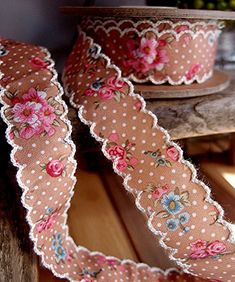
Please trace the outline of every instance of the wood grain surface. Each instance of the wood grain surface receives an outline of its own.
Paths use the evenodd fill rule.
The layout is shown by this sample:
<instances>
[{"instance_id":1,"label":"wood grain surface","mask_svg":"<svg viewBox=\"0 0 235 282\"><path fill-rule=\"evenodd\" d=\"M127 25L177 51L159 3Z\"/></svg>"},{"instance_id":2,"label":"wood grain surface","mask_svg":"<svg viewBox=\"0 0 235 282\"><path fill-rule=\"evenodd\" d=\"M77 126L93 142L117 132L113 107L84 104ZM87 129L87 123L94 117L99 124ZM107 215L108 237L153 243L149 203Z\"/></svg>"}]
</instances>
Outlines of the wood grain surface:
<instances>
[{"instance_id":1,"label":"wood grain surface","mask_svg":"<svg viewBox=\"0 0 235 282\"><path fill-rule=\"evenodd\" d=\"M61 12L65 14L82 16L107 17L120 17L127 18L131 17L150 18L156 18L163 19L161 18L170 19L206 19L210 20L212 19L231 20L235 20L235 12L227 11L212 10L208 11L208 10L187 9L183 9L164 7L137 6L132 6L110 7L96 7L94 6L90 7L68 6L64 6L60 8Z\"/></svg>"}]
</instances>

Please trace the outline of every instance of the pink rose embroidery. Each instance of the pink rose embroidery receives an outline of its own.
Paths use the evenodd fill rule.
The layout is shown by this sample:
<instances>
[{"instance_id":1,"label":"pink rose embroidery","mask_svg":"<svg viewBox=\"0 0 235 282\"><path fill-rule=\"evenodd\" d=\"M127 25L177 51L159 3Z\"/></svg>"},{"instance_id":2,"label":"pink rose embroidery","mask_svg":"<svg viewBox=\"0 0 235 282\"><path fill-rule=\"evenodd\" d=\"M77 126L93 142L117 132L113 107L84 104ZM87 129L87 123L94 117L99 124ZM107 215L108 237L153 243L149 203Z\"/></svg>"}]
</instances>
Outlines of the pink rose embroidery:
<instances>
[{"instance_id":1,"label":"pink rose embroidery","mask_svg":"<svg viewBox=\"0 0 235 282\"><path fill-rule=\"evenodd\" d=\"M134 106L137 111L140 111L142 107L142 105L141 101L136 101L138 102L135 102Z\"/></svg>"},{"instance_id":2,"label":"pink rose embroidery","mask_svg":"<svg viewBox=\"0 0 235 282\"><path fill-rule=\"evenodd\" d=\"M105 87L103 87L98 90L98 95L104 100L109 100L113 98L115 96L113 90L111 88Z\"/></svg>"},{"instance_id":3,"label":"pink rose embroidery","mask_svg":"<svg viewBox=\"0 0 235 282\"><path fill-rule=\"evenodd\" d=\"M173 161L178 161L179 157L179 153L177 149L173 146L171 146L167 148L166 151L167 156Z\"/></svg>"},{"instance_id":4,"label":"pink rose embroidery","mask_svg":"<svg viewBox=\"0 0 235 282\"><path fill-rule=\"evenodd\" d=\"M130 66L134 68L137 72L142 72L144 73L149 71L153 69L160 71L164 68L165 64L169 61L166 50L161 47L164 47L166 43L164 40L159 41L154 38L154 37L149 39L144 37L141 39L139 44L133 40L130 40L127 42L128 54L129 59L124 62L123 63L125 67Z\"/></svg>"},{"instance_id":5,"label":"pink rose embroidery","mask_svg":"<svg viewBox=\"0 0 235 282\"><path fill-rule=\"evenodd\" d=\"M196 74L198 74L201 68L201 65L199 64L195 64L191 66L189 70L186 74L186 79L189 80L193 79L194 78Z\"/></svg>"},{"instance_id":6,"label":"pink rose embroidery","mask_svg":"<svg viewBox=\"0 0 235 282\"><path fill-rule=\"evenodd\" d=\"M116 167L119 171L123 172L121 171L123 171L127 168L127 164L126 161L121 159L120 161L119 159Z\"/></svg>"},{"instance_id":7,"label":"pink rose embroidery","mask_svg":"<svg viewBox=\"0 0 235 282\"><path fill-rule=\"evenodd\" d=\"M207 242L204 240L199 239L195 241L190 244L191 251L203 250L206 249L207 245Z\"/></svg>"},{"instance_id":8,"label":"pink rose embroidery","mask_svg":"<svg viewBox=\"0 0 235 282\"><path fill-rule=\"evenodd\" d=\"M118 158L122 160L124 159L126 155L126 151L125 150L122 146L116 145L116 146L109 148L108 152L109 154L112 158L113 159L115 159L116 157L120 157Z\"/></svg>"},{"instance_id":9,"label":"pink rose embroidery","mask_svg":"<svg viewBox=\"0 0 235 282\"><path fill-rule=\"evenodd\" d=\"M73 253L70 249L67 254L66 259L68 262L71 262L73 258Z\"/></svg>"},{"instance_id":10,"label":"pink rose embroidery","mask_svg":"<svg viewBox=\"0 0 235 282\"><path fill-rule=\"evenodd\" d=\"M115 77L110 77L107 81L106 83L108 87L109 87L115 90L117 89L121 89L124 86L125 82L123 80L119 79L118 79Z\"/></svg>"},{"instance_id":11,"label":"pink rose embroidery","mask_svg":"<svg viewBox=\"0 0 235 282\"><path fill-rule=\"evenodd\" d=\"M200 259L204 258L208 256L208 253L205 251L207 250L199 249L195 251L190 254L190 258L195 259Z\"/></svg>"},{"instance_id":12,"label":"pink rose embroidery","mask_svg":"<svg viewBox=\"0 0 235 282\"><path fill-rule=\"evenodd\" d=\"M120 136L116 133L111 133L108 138L110 142L111 141L114 142L118 141L119 137Z\"/></svg>"},{"instance_id":13,"label":"pink rose embroidery","mask_svg":"<svg viewBox=\"0 0 235 282\"><path fill-rule=\"evenodd\" d=\"M48 63L41 59L42 58L35 57L31 59L30 62L33 67L43 69L43 68L47 68L48 67Z\"/></svg>"},{"instance_id":14,"label":"pink rose embroidery","mask_svg":"<svg viewBox=\"0 0 235 282\"><path fill-rule=\"evenodd\" d=\"M42 231L50 229L53 225L58 214L58 212L55 212L53 213L46 218L41 221L37 226L36 228L38 232L39 233L43 232Z\"/></svg>"},{"instance_id":15,"label":"pink rose embroidery","mask_svg":"<svg viewBox=\"0 0 235 282\"><path fill-rule=\"evenodd\" d=\"M46 166L46 172L52 177L58 177L62 175L64 168L64 164L59 160L53 160L49 162L48 162Z\"/></svg>"},{"instance_id":16,"label":"pink rose embroidery","mask_svg":"<svg viewBox=\"0 0 235 282\"><path fill-rule=\"evenodd\" d=\"M58 126L60 122L56 121L57 116L60 116L63 112L59 108L57 102L50 98L46 99L47 94L43 91L39 91L34 88L30 88L22 97L18 97L12 94L11 94L10 98L12 103L10 119L13 119L14 122L20 124L15 126L14 133L16 136L25 139L29 139L35 135L46 134L52 136L55 132L55 128L52 126Z\"/></svg>"},{"instance_id":17,"label":"pink rose embroidery","mask_svg":"<svg viewBox=\"0 0 235 282\"><path fill-rule=\"evenodd\" d=\"M208 244L207 249L208 254L212 256L223 253L226 249L226 247L224 243L219 241L220 240L216 240Z\"/></svg>"},{"instance_id":18,"label":"pink rose embroidery","mask_svg":"<svg viewBox=\"0 0 235 282\"><path fill-rule=\"evenodd\" d=\"M152 196L153 200L157 200L159 199L165 194L169 191L169 187L167 184L160 187L158 187L152 192Z\"/></svg>"},{"instance_id":19,"label":"pink rose embroidery","mask_svg":"<svg viewBox=\"0 0 235 282\"><path fill-rule=\"evenodd\" d=\"M86 89L84 93L84 95L90 97L88 96L93 96L95 93L95 91L91 89Z\"/></svg>"}]
</instances>

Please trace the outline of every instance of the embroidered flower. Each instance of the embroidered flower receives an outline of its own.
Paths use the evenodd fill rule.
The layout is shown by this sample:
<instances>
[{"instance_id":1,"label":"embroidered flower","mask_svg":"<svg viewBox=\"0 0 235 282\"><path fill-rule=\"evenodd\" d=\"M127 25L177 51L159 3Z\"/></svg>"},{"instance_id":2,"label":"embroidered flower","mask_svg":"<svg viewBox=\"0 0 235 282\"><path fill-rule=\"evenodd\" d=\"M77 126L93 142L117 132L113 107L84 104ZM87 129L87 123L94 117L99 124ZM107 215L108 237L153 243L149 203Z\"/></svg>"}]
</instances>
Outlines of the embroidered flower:
<instances>
[{"instance_id":1,"label":"embroidered flower","mask_svg":"<svg viewBox=\"0 0 235 282\"><path fill-rule=\"evenodd\" d=\"M183 212L185 213L180 214L178 217L181 224L184 224L188 222L190 218L190 214L187 212Z\"/></svg>"},{"instance_id":2,"label":"embroidered flower","mask_svg":"<svg viewBox=\"0 0 235 282\"><path fill-rule=\"evenodd\" d=\"M110 142L111 141L114 142L118 141L119 137L118 133L111 133L108 138Z\"/></svg>"},{"instance_id":3,"label":"embroidered flower","mask_svg":"<svg viewBox=\"0 0 235 282\"><path fill-rule=\"evenodd\" d=\"M91 84L91 89L95 91L101 88L102 86L102 84L100 80L98 80L94 82Z\"/></svg>"},{"instance_id":4,"label":"embroidered flower","mask_svg":"<svg viewBox=\"0 0 235 282\"><path fill-rule=\"evenodd\" d=\"M136 145L128 140L126 140L125 145L121 146L116 143L119 139L119 135L117 133L113 133L109 135L109 141L107 144L107 152L111 157L112 160L118 159L117 160L116 168L120 171L124 171L126 169L133 170L134 168L138 163L138 159L133 156L132 153L131 148Z\"/></svg>"},{"instance_id":5,"label":"embroidered flower","mask_svg":"<svg viewBox=\"0 0 235 282\"><path fill-rule=\"evenodd\" d=\"M162 48L165 44L164 45L162 40L160 42L153 37L152 38L148 38L142 37L139 43L133 40L129 40L127 43L128 55L129 59L124 62L124 66L129 66L133 67L136 71L145 73L153 69L160 71L164 68L165 64L169 61L166 50Z\"/></svg>"},{"instance_id":6,"label":"embroidered flower","mask_svg":"<svg viewBox=\"0 0 235 282\"><path fill-rule=\"evenodd\" d=\"M58 210L53 211L55 210L52 208L48 208L46 211L46 212L42 219L39 220L39 224L37 224L36 228L39 233L43 232L42 231L50 229L53 225L58 214Z\"/></svg>"},{"instance_id":7,"label":"embroidered flower","mask_svg":"<svg viewBox=\"0 0 235 282\"><path fill-rule=\"evenodd\" d=\"M63 246L62 245L58 245L55 249L55 254L57 258L57 262L60 262L61 260L64 261L66 259L67 255L67 254Z\"/></svg>"},{"instance_id":8,"label":"embroidered flower","mask_svg":"<svg viewBox=\"0 0 235 282\"><path fill-rule=\"evenodd\" d=\"M13 106L12 112L14 116L14 121L20 123L26 123L31 124L35 123L38 119L37 113L38 111L41 107L41 105L34 102L27 102L24 104L18 103Z\"/></svg>"},{"instance_id":9,"label":"embroidered flower","mask_svg":"<svg viewBox=\"0 0 235 282\"><path fill-rule=\"evenodd\" d=\"M64 168L64 164L59 160L52 160L48 162L46 166L46 171L50 176L54 177L58 177L62 175Z\"/></svg>"},{"instance_id":10,"label":"embroidered flower","mask_svg":"<svg viewBox=\"0 0 235 282\"><path fill-rule=\"evenodd\" d=\"M171 165L171 163L168 159L167 161L163 155L162 155L160 150L158 149L155 151L144 151L144 154L149 156L154 159L155 165L155 167L164 166L170 167Z\"/></svg>"},{"instance_id":11,"label":"embroidered flower","mask_svg":"<svg viewBox=\"0 0 235 282\"><path fill-rule=\"evenodd\" d=\"M169 230L173 231L177 230L177 229L179 225L179 220L177 219L169 219L166 221L166 225Z\"/></svg>"},{"instance_id":12,"label":"embroidered flower","mask_svg":"<svg viewBox=\"0 0 235 282\"><path fill-rule=\"evenodd\" d=\"M89 88L90 89L87 89L85 90L84 95L89 97L90 96L94 96L95 92L95 91Z\"/></svg>"},{"instance_id":13,"label":"embroidered flower","mask_svg":"<svg viewBox=\"0 0 235 282\"><path fill-rule=\"evenodd\" d=\"M115 95L112 89L107 87L101 87L103 88L99 89L98 93L99 97L100 97L104 100L108 100L112 99Z\"/></svg>"},{"instance_id":14,"label":"embroidered flower","mask_svg":"<svg viewBox=\"0 0 235 282\"><path fill-rule=\"evenodd\" d=\"M167 148L166 151L167 156L173 161L178 161L179 157L179 151L173 146L171 146Z\"/></svg>"},{"instance_id":15,"label":"embroidered flower","mask_svg":"<svg viewBox=\"0 0 235 282\"><path fill-rule=\"evenodd\" d=\"M57 116L59 116L64 112L60 108L59 103L51 97L47 99L46 98L47 93L43 91L39 91L34 88L30 88L22 97L18 97L16 93L8 93L7 96L10 99L13 106L6 110L6 117L10 120L14 121L16 124L14 127L13 134L17 137L25 139L29 139L35 135L46 135L52 136L55 132L54 126L59 126L60 124L57 120Z\"/></svg>"},{"instance_id":16,"label":"embroidered flower","mask_svg":"<svg viewBox=\"0 0 235 282\"><path fill-rule=\"evenodd\" d=\"M168 193L169 189L169 186L167 184L160 186L156 187L156 186L152 184L148 184L147 186L147 190L150 190L152 193L152 197L154 201L155 199L155 201L160 199L164 194Z\"/></svg>"},{"instance_id":17,"label":"embroidered flower","mask_svg":"<svg viewBox=\"0 0 235 282\"><path fill-rule=\"evenodd\" d=\"M207 257L208 255L206 251L207 250L199 249L195 251L190 254L190 258L193 259L201 259Z\"/></svg>"},{"instance_id":18,"label":"embroidered flower","mask_svg":"<svg viewBox=\"0 0 235 282\"><path fill-rule=\"evenodd\" d=\"M121 159L122 160L118 160L116 167L118 170L122 172L123 171L127 168L128 165L127 164L125 160Z\"/></svg>"},{"instance_id":19,"label":"embroidered flower","mask_svg":"<svg viewBox=\"0 0 235 282\"><path fill-rule=\"evenodd\" d=\"M43 105L41 106L47 105L47 103L45 99L47 94L45 93L47 92L42 91L38 91L34 88L30 88L27 93L26 93L22 96L23 100L23 102L33 102L39 104Z\"/></svg>"},{"instance_id":20,"label":"embroidered flower","mask_svg":"<svg viewBox=\"0 0 235 282\"><path fill-rule=\"evenodd\" d=\"M46 127L50 127L53 123L54 120L56 119L55 110L52 106L48 105L43 106L40 110L40 111L38 115L40 120Z\"/></svg>"},{"instance_id":21,"label":"embroidered flower","mask_svg":"<svg viewBox=\"0 0 235 282\"><path fill-rule=\"evenodd\" d=\"M216 240L212 242L207 245L207 251L210 256L212 256L223 253L225 250L226 252L226 247L224 243L219 241L220 240Z\"/></svg>"},{"instance_id":22,"label":"embroidered flower","mask_svg":"<svg viewBox=\"0 0 235 282\"><path fill-rule=\"evenodd\" d=\"M123 80L119 79L118 80L115 76L111 76L113 77L108 78L106 82L106 85L112 89L117 90L117 89L121 89L124 86L125 82Z\"/></svg>"},{"instance_id":23,"label":"embroidered flower","mask_svg":"<svg viewBox=\"0 0 235 282\"><path fill-rule=\"evenodd\" d=\"M33 67L41 69L47 68L49 64L40 58L38 57L33 57L30 61L30 63Z\"/></svg>"},{"instance_id":24,"label":"embroidered flower","mask_svg":"<svg viewBox=\"0 0 235 282\"><path fill-rule=\"evenodd\" d=\"M178 214L183 208L184 207L180 201L180 197L179 195L175 195L174 192L170 192L168 195L164 195L162 200L161 201L165 210L171 214Z\"/></svg>"},{"instance_id":25,"label":"embroidered flower","mask_svg":"<svg viewBox=\"0 0 235 282\"><path fill-rule=\"evenodd\" d=\"M111 159L115 159L117 157L122 160L123 159L124 159L126 155L126 151L125 150L122 146L117 145L113 147L111 147L108 151L109 155L113 158Z\"/></svg>"},{"instance_id":26,"label":"embroidered flower","mask_svg":"<svg viewBox=\"0 0 235 282\"><path fill-rule=\"evenodd\" d=\"M207 245L207 241L199 239L191 243L190 244L191 251L204 250L206 249Z\"/></svg>"},{"instance_id":27,"label":"embroidered flower","mask_svg":"<svg viewBox=\"0 0 235 282\"><path fill-rule=\"evenodd\" d=\"M53 234L52 241L52 249L55 250L56 250L57 246L61 245L62 243L62 237L60 233L55 233L57 234Z\"/></svg>"},{"instance_id":28,"label":"embroidered flower","mask_svg":"<svg viewBox=\"0 0 235 282\"><path fill-rule=\"evenodd\" d=\"M189 70L186 74L186 79L189 80L193 79L199 72L201 68L201 65L199 64L195 64L191 66Z\"/></svg>"}]
</instances>

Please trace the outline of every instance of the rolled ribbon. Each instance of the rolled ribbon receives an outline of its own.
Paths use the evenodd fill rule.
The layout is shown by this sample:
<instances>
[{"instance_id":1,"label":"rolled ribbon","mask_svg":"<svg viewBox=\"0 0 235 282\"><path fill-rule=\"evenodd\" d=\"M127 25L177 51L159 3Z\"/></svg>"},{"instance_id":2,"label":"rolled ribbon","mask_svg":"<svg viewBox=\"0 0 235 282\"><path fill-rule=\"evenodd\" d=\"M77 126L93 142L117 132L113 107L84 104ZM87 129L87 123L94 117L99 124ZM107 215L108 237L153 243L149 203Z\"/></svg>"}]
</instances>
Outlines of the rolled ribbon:
<instances>
[{"instance_id":1,"label":"rolled ribbon","mask_svg":"<svg viewBox=\"0 0 235 282\"><path fill-rule=\"evenodd\" d=\"M109 257L99 252L91 252L84 247L76 245L68 233L67 214L75 182L74 174L76 167L74 157L75 149L70 137L71 125L67 118L67 108L61 97L63 91L57 80L57 76L48 52L42 48L1 38L1 87L2 117L8 126L6 134L7 140L13 147L11 158L14 165L18 167L17 180L23 190L22 201L27 210L27 217L30 227L30 238L34 241L34 251L41 256L43 264L57 276L72 281L146 281L150 282L163 281L226 281L234 281L235 250L232 225L223 220L223 210L217 203L210 199L210 189L196 178L196 172L192 165L183 159L182 151L175 143L171 142L166 131L158 126L156 117L145 109L145 103L141 97L133 93L133 85L127 80L122 78L120 70L112 64L109 58L100 52L100 47L82 31L68 60L64 75L64 80L72 105L78 109L80 119L90 126L92 136L103 144L102 150L106 157L113 161L115 172L124 177L124 186L136 199L136 206L147 215L149 229L156 235L160 235L161 245L169 252L169 256L182 268L183 272L172 269L165 271L141 263ZM190 276L197 275L203 278Z\"/></svg>"},{"instance_id":2,"label":"rolled ribbon","mask_svg":"<svg viewBox=\"0 0 235 282\"><path fill-rule=\"evenodd\" d=\"M94 39L94 41L102 46L104 52L122 71L123 76L137 83L149 82L156 84L168 83L172 85L185 84L192 84L193 82L202 83L212 76L220 31L222 25L217 21L213 21L183 20L179 19L171 20L148 19L140 20L135 18L131 19L108 18L94 18L84 17L80 25L83 31Z\"/></svg>"}]
</instances>

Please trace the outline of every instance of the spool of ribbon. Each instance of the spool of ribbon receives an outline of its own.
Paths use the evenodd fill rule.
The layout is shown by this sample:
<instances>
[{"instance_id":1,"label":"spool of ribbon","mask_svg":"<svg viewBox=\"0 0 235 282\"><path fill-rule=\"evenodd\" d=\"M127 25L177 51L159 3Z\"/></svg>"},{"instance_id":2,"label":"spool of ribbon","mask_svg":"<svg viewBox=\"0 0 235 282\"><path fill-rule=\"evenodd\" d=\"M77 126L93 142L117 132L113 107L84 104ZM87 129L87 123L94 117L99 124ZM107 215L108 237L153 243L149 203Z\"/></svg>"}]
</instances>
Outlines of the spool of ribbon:
<instances>
[{"instance_id":1,"label":"spool of ribbon","mask_svg":"<svg viewBox=\"0 0 235 282\"><path fill-rule=\"evenodd\" d=\"M17 180L23 190L22 201L27 210L27 217L30 227L30 238L34 241L34 251L41 256L43 264L50 269L56 276L66 278L71 281L146 281L150 282L167 281L234 281L235 251L233 225L223 219L223 211L220 205L210 198L210 190L204 183L197 179L195 167L183 158L183 152L170 138L166 130L158 126L156 116L146 110L144 100L134 92L133 86L127 79L122 77L120 70L91 38L81 31L77 42L68 60L64 74L64 83L72 105L78 109L79 118L90 127L92 136L101 143L104 155L112 161L115 172L124 178L124 186L136 198L136 206L147 216L149 229L160 239L161 246L168 251L170 258L182 268L182 272L175 269L164 271L141 263L109 257L99 252L92 252L81 246L77 246L69 235L67 223L67 214L75 182L74 174L76 167L74 157L75 149L70 137L71 125L67 118L67 108L61 97L63 91L57 80L57 76L48 52L42 48L1 38L1 88L2 116L8 127L6 134L7 140L13 147L11 158L14 165L18 167Z\"/></svg>"},{"instance_id":2,"label":"spool of ribbon","mask_svg":"<svg viewBox=\"0 0 235 282\"><path fill-rule=\"evenodd\" d=\"M80 25L83 31L94 39L95 42L101 45L105 54L122 70L123 76L137 83L149 82L156 84L168 83L172 85L187 84L192 84L193 82L202 83L212 76L213 72L216 52L218 43L218 39L222 25L217 21L199 21L194 19L181 21L181 19L170 20L148 19L141 20L137 18L130 19L108 18L94 18L84 17Z\"/></svg>"}]
</instances>

